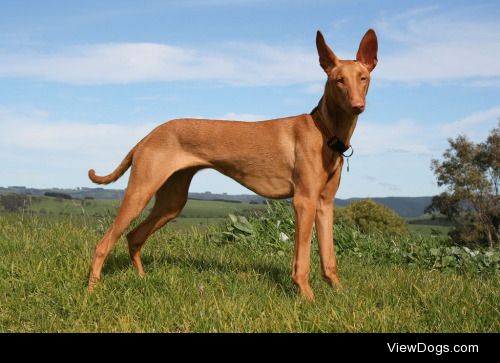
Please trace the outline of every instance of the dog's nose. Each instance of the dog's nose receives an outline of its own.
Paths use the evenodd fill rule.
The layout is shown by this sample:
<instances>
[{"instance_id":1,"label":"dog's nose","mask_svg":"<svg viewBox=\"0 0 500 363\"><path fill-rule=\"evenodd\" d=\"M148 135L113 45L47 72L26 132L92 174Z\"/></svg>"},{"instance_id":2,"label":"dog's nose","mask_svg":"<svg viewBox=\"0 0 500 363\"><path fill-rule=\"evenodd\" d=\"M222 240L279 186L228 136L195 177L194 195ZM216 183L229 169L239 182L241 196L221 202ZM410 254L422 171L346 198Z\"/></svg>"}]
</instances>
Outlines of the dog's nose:
<instances>
[{"instance_id":1,"label":"dog's nose","mask_svg":"<svg viewBox=\"0 0 500 363\"><path fill-rule=\"evenodd\" d=\"M351 105L353 112L353 113L358 114L362 113L364 111L365 107L365 106L364 102L360 101L355 101L357 102L352 102Z\"/></svg>"}]
</instances>

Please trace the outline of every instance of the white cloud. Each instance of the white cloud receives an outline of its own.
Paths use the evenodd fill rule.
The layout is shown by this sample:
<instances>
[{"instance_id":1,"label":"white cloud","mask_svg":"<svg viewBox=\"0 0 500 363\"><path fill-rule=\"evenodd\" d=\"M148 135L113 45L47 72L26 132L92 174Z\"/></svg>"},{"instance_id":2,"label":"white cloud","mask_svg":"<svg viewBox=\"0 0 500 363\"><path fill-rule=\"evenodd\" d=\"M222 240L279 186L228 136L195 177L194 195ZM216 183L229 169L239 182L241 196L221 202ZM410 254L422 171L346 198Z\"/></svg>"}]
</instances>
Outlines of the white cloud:
<instances>
[{"instance_id":1,"label":"white cloud","mask_svg":"<svg viewBox=\"0 0 500 363\"><path fill-rule=\"evenodd\" d=\"M423 155L428 155L430 152L425 135L422 131L413 121L407 120L401 120L396 122L386 123L375 123L363 120L362 122L358 122L356 129L351 140L351 143L355 149L356 154L365 155L369 155L386 152L409 153Z\"/></svg>"},{"instance_id":2,"label":"white cloud","mask_svg":"<svg viewBox=\"0 0 500 363\"><path fill-rule=\"evenodd\" d=\"M391 18L387 18L377 22L376 28L380 37L380 47L379 64L373 77L383 80L390 81L418 83L422 82L431 83L439 82L462 81L474 86L483 84L487 80L489 86L494 85L490 78L500 78L500 24L496 19L492 20L481 16L473 17L465 12L469 9L443 12L437 5L413 10L403 14L399 14ZM392 43L394 47L389 51L384 51L384 45Z\"/></svg>"},{"instance_id":3,"label":"white cloud","mask_svg":"<svg viewBox=\"0 0 500 363\"><path fill-rule=\"evenodd\" d=\"M390 55L380 61L380 65L374 77L387 81L408 82L412 83L427 82L460 81L474 82L491 77L500 77L500 64L497 60L500 56L500 38L497 42L483 42L479 44L468 44L460 41L437 44L420 45L395 55Z\"/></svg>"},{"instance_id":4,"label":"white cloud","mask_svg":"<svg viewBox=\"0 0 500 363\"><path fill-rule=\"evenodd\" d=\"M129 83L186 80L208 80L233 84L254 85L278 84L282 85L314 81L324 78L315 55L297 48L274 47L262 44L226 44L210 51L153 43L112 43L73 47L51 54L30 53L26 54L0 54L0 77L32 78L74 84L125 84Z\"/></svg>"},{"instance_id":5,"label":"white cloud","mask_svg":"<svg viewBox=\"0 0 500 363\"><path fill-rule=\"evenodd\" d=\"M318 64L313 38L309 46L305 48L254 43L225 43L202 47L192 47L155 43L112 43L70 47L51 52L24 52L0 51L0 77L30 78L74 84L92 85L109 84L127 84L141 82L160 82L184 80L211 81L248 86L306 84L305 93L318 93L319 83L324 80L324 75ZM484 14L469 16L469 8L446 9L436 6L428 6L389 16L377 21L374 27L379 35L379 63L373 75L375 79L391 82L420 83L460 82L473 86L498 87L500 80L500 22ZM342 49L334 49L339 56L353 57L353 52L346 52ZM215 0L215 3L230 3L225 0ZM246 4L252 1L242 0Z\"/></svg>"},{"instance_id":6,"label":"white cloud","mask_svg":"<svg viewBox=\"0 0 500 363\"><path fill-rule=\"evenodd\" d=\"M480 111L467 116L459 120L442 124L437 127L442 135L448 137L454 137L460 134L464 134L476 141L484 141L489 131L497 125L500 119L500 106L496 106L484 111Z\"/></svg>"},{"instance_id":7,"label":"white cloud","mask_svg":"<svg viewBox=\"0 0 500 363\"><path fill-rule=\"evenodd\" d=\"M3 166L0 172L0 179L3 185L22 185L43 187L60 186L71 187L91 184L86 175L88 169L95 168L98 172L104 174L113 170L131 148L156 125L148 124L123 125L113 124L98 124L76 121L57 121L51 120L46 112L40 111L33 111L21 112L0 108L0 162ZM125 186L126 178L118 184L120 188Z\"/></svg>"},{"instance_id":8,"label":"white cloud","mask_svg":"<svg viewBox=\"0 0 500 363\"><path fill-rule=\"evenodd\" d=\"M33 112L27 115L21 115L5 109L0 109L0 128L2 132L0 136L1 149L21 150L43 152L76 152L81 155L93 156L100 155L114 155L113 150L119 145L132 146L150 131L155 125L151 124L139 125L97 124L73 121L50 121L46 112Z\"/></svg>"},{"instance_id":9,"label":"white cloud","mask_svg":"<svg viewBox=\"0 0 500 363\"><path fill-rule=\"evenodd\" d=\"M309 85L304 89L304 93L309 94L321 95L324 91L325 87L325 84L323 83L314 83Z\"/></svg>"},{"instance_id":10,"label":"white cloud","mask_svg":"<svg viewBox=\"0 0 500 363\"><path fill-rule=\"evenodd\" d=\"M87 177L88 169L93 168L101 175L112 171L134 145L158 125L152 123L114 124L96 123L81 121L55 120L46 111L29 109L25 110L7 108L0 106L0 162L3 166L0 170L1 185L26 185L42 187L60 186L71 187L91 184ZM267 115L249 114L229 112L215 119L240 120L244 121L269 119ZM215 180L219 181L218 187L226 186L229 190L241 192L241 188L221 177L211 176ZM117 188L126 186L127 176L117 182Z\"/></svg>"},{"instance_id":11,"label":"white cloud","mask_svg":"<svg viewBox=\"0 0 500 363\"><path fill-rule=\"evenodd\" d=\"M438 157L447 146L447 139L456 137L460 134L466 135L475 142L483 142L491 130L498 125L500 117L500 106L495 106L485 110L476 112L454 121L436 124L431 126L426 122L424 127L412 120L401 120L394 122L375 123L364 119L359 121L351 141L357 155L371 155L383 153L403 153L429 157Z\"/></svg>"}]
</instances>

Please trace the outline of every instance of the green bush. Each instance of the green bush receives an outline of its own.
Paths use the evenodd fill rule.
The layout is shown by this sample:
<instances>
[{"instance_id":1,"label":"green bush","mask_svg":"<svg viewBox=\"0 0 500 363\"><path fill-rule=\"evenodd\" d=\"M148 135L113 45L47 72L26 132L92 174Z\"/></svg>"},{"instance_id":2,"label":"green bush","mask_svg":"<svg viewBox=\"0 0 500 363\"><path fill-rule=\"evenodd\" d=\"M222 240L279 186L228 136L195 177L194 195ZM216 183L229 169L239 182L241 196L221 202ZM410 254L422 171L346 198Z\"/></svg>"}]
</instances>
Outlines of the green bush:
<instances>
[{"instance_id":1,"label":"green bush","mask_svg":"<svg viewBox=\"0 0 500 363\"><path fill-rule=\"evenodd\" d=\"M361 232L366 234L379 233L386 235L408 235L409 231L406 222L396 213L390 209L369 199L350 203L347 207L340 209L336 209L335 214L336 223L356 227Z\"/></svg>"},{"instance_id":2,"label":"green bush","mask_svg":"<svg viewBox=\"0 0 500 363\"><path fill-rule=\"evenodd\" d=\"M0 195L0 206L2 206L6 211L11 212L15 212L21 209L27 202L27 196L25 195L20 194L8 193L9 194L4 194Z\"/></svg>"},{"instance_id":3,"label":"green bush","mask_svg":"<svg viewBox=\"0 0 500 363\"><path fill-rule=\"evenodd\" d=\"M346 256L358 258L367 263L379 264L384 263L421 267L431 270L445 271L468 274L500 274L500 250L496 249L492 250L483 248L473 249L453 245L449 239L444 237L406 235L392 236L377 234L364 234L355 228L345 225L335 225L335 242L337 254L340 258Z\"/></svg>"},{"instance_id":4,"label":"green bush","mask_svg":"<svg viewBox=\"0 0 500 363\"><path fill-rule=\"evenodd\" d=\"M290 205L286 203L273 201L267 203L267 207L264 211L257 214L250 215L249 219L243 216L235 216L229 213L229 218L227 222L222 225L222 232L217 231L219 227L215 227L210 238L213 242L215 236L220 233L224 242L242 242L248 245L253 245L256 252L260 252L271 255L275 254L282 256L288 249L293 248L294 234L294 216L293 211Z\"/></svg>"},{"instance_id":5,"label":"green bush","mask_svg":"<svg viewBox=\"0 0 500 363\"><path fill-rule=\"evenodd\" d=\"M346 257L358 259L367 264L388 264L405 265L446 272L470 274L500 274L500 250L473 249L453 245L447 237L423 236L411 235L401 227L398 233L384 233L379 230L369 233L364 233L361 229L337 220L334 229L336 252L339 259ZM294 237L294 216L292 207L288 204L280 202L271 202L263 213L248 218L231 215L226 223L220 226L215 226L209 230L206 236L208 240L226 243L234 243L244 246L251 246L253 253L281 256L293 249ZM388 209L376 207L371 210L379 211ZM313 235L313 249L318 247ZM389 231L398 231L396 227Z\"/></svg>"}]
</instances>

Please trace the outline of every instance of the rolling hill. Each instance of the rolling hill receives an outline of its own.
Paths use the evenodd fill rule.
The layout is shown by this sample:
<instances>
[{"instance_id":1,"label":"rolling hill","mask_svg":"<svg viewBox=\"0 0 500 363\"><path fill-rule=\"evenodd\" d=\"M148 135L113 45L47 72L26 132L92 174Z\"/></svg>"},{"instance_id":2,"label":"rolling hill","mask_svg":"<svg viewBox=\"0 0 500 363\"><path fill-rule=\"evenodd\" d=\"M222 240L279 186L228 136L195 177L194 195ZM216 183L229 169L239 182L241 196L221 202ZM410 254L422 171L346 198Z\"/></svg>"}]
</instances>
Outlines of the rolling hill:
<instances>
[{"instance_id":1,"label":"rolling hill","mask_svg":"<svg viewBox=\"0 0 500 363\"><path fill-rule=\"evenodd\" d=\"M87 198L98 199L106 199L117 200L123 197L124 190L118 189L90 188L63 189L59 188L39 189L20 186L12 186L10 187L0 187L0 193L8 193L29 194L37 196L42 196L48 192L64 193L75 199L83 199ZM423 196L421 197L391 197L371 198L376 202L394 210L403 217L417 217L423 215L425 209L431 202L433 196ZM248 203L263 203L266 199L257 195L246 194L234 195L207 192L203 193L189 193L189 198L196 200L213 200L228 201ZM361 200L367 198L351 198L347 199L336 199L334 204L338 207L344 207L355 201Z\"/></svg>"}]
</instances>

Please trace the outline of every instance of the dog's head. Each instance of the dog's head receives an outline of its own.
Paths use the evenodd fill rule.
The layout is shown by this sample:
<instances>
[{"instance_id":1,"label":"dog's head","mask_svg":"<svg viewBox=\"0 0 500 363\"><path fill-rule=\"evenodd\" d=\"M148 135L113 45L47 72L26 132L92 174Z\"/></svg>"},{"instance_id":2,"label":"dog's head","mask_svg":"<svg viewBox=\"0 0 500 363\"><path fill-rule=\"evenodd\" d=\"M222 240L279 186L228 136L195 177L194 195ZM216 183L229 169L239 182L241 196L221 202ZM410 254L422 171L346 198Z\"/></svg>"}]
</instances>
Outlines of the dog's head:
<instances>
[{"instance_id":1,"label":"dog's head","mask_svg":"<svg viewBox=\"0 0 500 363\"><path fill-rule=\"evenodd\" d=\"M377 63L378 42L374 30L369 29L366 33L361 41L355 60L339 60L326 43L323 36L320 31L317 32L316 43L319 56L319 62L328 77L325 92L331 95L333 99L345 111L357 115L364 111L365 107L365 100L370 81L370 75Z\"/></svg>"}]
</instances>

